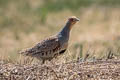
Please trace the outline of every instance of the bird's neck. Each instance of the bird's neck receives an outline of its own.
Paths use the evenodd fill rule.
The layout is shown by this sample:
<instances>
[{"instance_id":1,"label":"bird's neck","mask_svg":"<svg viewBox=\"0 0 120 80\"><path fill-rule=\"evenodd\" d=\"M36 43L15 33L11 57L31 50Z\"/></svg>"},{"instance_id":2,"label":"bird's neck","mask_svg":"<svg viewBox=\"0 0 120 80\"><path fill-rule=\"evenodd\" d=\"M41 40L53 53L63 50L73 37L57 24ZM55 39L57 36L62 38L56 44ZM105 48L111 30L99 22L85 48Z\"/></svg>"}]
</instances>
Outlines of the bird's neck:
<instances>
[{"instance_id":1,"label":"bird's neck","mask_svg":"<svg viewBox=\"0 0 120 80\"><path fill-rule=\"evenodd\" d=\"M64 42L62 43L67 42L68 42L69 38L70 32L72 26L70 22L67 22L63 29L56 35L60 38L58 39L62 41L60 42Z\"/></svg>"},{"instance_id":2,"label":"bird's neck","mask_svg":"<svg viewBox=\"0 0 120 80\"><path fill-rule=\"evenodd\" d=\"M69 36L70 32L72 26L70 22L68 21L64 27L60 32L60 34L63 36L67 36L65 37Z\"/></svg>"}]
</instances>

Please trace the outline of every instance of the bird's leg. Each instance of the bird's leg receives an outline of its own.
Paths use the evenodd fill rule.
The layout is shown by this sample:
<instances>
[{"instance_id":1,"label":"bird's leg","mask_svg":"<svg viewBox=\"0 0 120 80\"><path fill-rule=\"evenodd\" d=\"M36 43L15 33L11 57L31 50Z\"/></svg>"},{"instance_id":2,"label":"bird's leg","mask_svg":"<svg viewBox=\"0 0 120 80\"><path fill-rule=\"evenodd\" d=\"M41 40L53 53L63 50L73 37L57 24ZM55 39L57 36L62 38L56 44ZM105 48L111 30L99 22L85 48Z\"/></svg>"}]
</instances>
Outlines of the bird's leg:
<instances>
[{"instance_id":1,"label":"bird's leg","mask_svg":"<svg viewBox=\"0 0 120 80\"><path fill-rule=\"evenodd\" d=\"M52 63L53 66L52 60L53 59L48 59L49 63Z\"/></svg>"},{"instance_id":2,"label":"bird's leg","mask_svg":"<svg viewBox=\"0 0 120 80\"><path fill-rule=\"evenodd\" d=\"M54 65L53 60L52 59L48 59L49 63L53 65Z\"/></svg>"},{"instance_id":3,"label":"bird's leg","mask_svg":"<svg viewBox=\"0 0 120 80\"><path fill-rule=\"evenodd\" d=\"M46 63L45 62L45 60L42 60L42 64Z\"/></svg>"}]
</instances>

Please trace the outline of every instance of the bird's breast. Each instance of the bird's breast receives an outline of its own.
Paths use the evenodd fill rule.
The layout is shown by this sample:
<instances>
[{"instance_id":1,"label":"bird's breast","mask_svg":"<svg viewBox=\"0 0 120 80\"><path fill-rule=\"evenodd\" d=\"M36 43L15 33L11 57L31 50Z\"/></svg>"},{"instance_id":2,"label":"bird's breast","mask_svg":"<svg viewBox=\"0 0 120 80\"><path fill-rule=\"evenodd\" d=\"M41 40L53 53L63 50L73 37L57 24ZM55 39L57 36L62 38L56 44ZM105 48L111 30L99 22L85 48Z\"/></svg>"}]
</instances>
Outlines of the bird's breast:
<instances>
[{"instance_id":1,"label":"bird's breast","mask_svg":"<svg viewBox=\"0 0 120 80\"><path fill-rule=\"evenodd\" d=\"M67 49L68 45L68 43L64 43L61 47L62 51L64 49Z\"/></svg>"}]
</instances>

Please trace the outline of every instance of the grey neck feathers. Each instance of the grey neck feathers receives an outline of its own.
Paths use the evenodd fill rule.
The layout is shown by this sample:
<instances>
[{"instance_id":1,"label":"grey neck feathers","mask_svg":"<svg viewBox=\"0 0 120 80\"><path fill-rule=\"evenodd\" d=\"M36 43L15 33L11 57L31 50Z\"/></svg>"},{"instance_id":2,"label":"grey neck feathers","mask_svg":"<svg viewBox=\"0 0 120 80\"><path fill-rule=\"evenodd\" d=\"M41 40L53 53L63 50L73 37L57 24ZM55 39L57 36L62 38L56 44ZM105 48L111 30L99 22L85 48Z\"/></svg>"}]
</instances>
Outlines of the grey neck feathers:
<instances>
[{"instance_id":1,"label":"grey neck feathers","mask_svg":"<svg viewBox=\"0 0 120 80\"><path fill-rule=\"evenodd\" d=\"M64 27L58 34L57 37L58 35L59 39L63 41L63 42L67 42L69 40L69 36L70 32L71 23L68 21Z\"/></svg>"}]
</instances>

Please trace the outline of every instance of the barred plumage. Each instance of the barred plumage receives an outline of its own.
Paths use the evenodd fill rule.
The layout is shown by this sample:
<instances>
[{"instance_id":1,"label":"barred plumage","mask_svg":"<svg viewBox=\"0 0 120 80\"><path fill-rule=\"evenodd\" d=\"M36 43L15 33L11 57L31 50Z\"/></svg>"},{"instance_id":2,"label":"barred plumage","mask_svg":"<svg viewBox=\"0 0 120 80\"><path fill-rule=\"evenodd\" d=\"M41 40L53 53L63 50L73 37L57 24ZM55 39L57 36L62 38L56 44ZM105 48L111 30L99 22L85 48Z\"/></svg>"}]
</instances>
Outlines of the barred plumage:
<instances>
[{"instance_id":1,"label":"barred plumage","mask_svg":"<svg viewBox=\"0 0 120 80\"><path fill-rule=\"evenodd\" d=\"M57 34L46 39L40 42L33 47L22 51L20 53L28 56L35 57L38 59L42 59L44 64L45 60L50 60L65 52L68 46L69 34L72 26L78 21L79 21L79 19L75 17L72 17L68 19L67 23L63 29Z\"/></svg>"}]
</instances>

